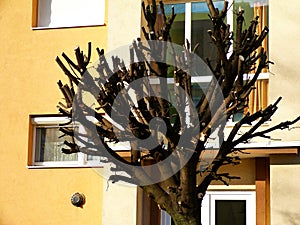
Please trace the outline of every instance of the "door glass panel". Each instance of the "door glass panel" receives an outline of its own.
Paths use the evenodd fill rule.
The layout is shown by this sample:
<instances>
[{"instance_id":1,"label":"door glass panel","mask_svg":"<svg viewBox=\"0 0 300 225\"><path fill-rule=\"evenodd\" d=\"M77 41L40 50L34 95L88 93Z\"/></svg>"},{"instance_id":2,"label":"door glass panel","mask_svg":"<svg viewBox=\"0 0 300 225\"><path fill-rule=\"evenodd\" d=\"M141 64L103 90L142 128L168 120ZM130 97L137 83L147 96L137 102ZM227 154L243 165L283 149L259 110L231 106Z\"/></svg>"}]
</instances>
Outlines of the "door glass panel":
<instances>
[{"instance_id":1,"label":"door glass panel","mask_svg":"<svg viewBox=\"0 0 300 225\"><path fill-rule=\"evenodd\" d=\"M246 225L246 200L216 200L215 209L215 217L216 225Z\"/></svg>"}]
</instances>

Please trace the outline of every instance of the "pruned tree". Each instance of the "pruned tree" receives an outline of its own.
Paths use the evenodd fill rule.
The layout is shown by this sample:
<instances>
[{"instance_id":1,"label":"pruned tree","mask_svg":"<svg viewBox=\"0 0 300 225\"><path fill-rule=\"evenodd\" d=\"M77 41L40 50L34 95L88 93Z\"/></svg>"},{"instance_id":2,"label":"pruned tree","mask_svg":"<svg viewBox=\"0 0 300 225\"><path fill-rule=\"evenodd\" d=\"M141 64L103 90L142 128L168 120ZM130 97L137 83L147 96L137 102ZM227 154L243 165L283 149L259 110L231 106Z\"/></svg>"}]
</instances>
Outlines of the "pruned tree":
<instances>
[{"instance_id":1,"label":"pruned tree","mask_svg":"<svg viewBox=\"0 0 300 225\"><path fill-rule=\"evenodd\" d=\"M228 185L228 179L237 178L226 173L218 173L222 165L235 164L240 160L238 156L231 156L232 152L239 151L235 147L256 137L270 138L269 133L275 130L288 128L300 119L299 117L291 121L287 121L266 129L261 128L262 124L270 120L277 109L280 98L274 103L254 113L247 112L234 126L228 136L224 137L223 132L226 121L236 113L247 108L248 98L261 72L271 63L262 44L269 31L266 26L258 35L256 28L259 17L254 18L249 27L244 29L244 10L236 12L236 27L234 33L224 21L229 9L228 2L225 0L223 9L218 10L211 0L206 0L213 28L207 32L218 51L218 58L214 64L207 58L206 63L211 72L212 80L199 102L192 104L191 75L200 73L195 54L191 50L188 41L182 51L177 51L169 33L175 18L174 10L170 17L166 17L162 1L156 6L156 1L152 0L152 5L142 4L143 13L148 26L142 28L145 41L138 39L131 44L129 66L117 56L108 60L103 50L97 49L99 60L92 70L88 68L91 56L91 44L89 43L87 57L79 48L75 48L75 62L63 53L64 64L58 56L56 61L70 80L70 84L57 83L64 97L64 103L60 102L58 106L60 113L70 118L74 126L70 127L61 126L61 131L73 138L73 142L64 141L67 147L61 150L67 154L79 152L99 156L104 160L114 162L117 166L112 170L126 172L112 175L108 178L113 181L124 181L139 185L160 207L168 212L176 225L201 225L201 204L209 184L216 179ZM202 156L208 147L207 143L214 132L220 139L215 158L202 169L200 167ZM130 142L130 159L123 158L113 149L111 143ZM170 95L166 78L171 74L174 79L172 90L173 101L169 101ZM89 93L95 104L87 104L83 96ZM244 124L250 125L247 132L237 135ZM145 165L155 165L160 164L155 170L147 170ZM152 148L142 142L151 138ZM245 81L243 77L250 72L255 74ZM160 84L151 84L150 79L158 79ZM79 132L78 123L84 127L83 132ZM158 24L157 10L162 13ZM167 59L172 60L172 65L166 63ZM191 134L184 137L184 132ZM185 141L180 143L183 136Z\"/></svg>"}]
</instances>

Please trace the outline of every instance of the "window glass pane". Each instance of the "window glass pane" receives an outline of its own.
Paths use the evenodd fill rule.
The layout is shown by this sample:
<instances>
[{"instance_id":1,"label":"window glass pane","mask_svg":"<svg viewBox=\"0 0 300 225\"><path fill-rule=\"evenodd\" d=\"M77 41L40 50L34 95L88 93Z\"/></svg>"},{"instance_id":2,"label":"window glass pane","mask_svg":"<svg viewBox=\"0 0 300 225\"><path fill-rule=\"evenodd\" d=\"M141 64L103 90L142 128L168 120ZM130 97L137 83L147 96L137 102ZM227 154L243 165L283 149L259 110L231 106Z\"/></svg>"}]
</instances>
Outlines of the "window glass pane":
<instances>
[{"instance_id":1,"label":"window glass pane","mask_svg":"<svg viewBox=\"0 0 300 225\"><path fill-rule=\"evenodd\" d=\"M185 18L186 12L184 3L179 3L181 4L165 4L164 7L166 16L169 17L172 15L172 7L174 7L174 11L176 15L175 19L172 25L172 27L170 31L171 41L181 46L185 43ZM173 77L173 69L174 69L172 65L171 64L168 70L168 77ZM178 50L175 46L175 52L180 55L183 53L179 51L183 50L182 49ZM173 57L172 55L168 54L167 57L168 58L172 61Z\"/></svg>"},{"instance_id":2,"label":"window glass pane","mask_svg":"<svg viewBox=\"0 0 300 225\"><path fill-rule=\"evenodd\" d=\"M236 0L234 3L234 11L239 11L239 9L244 9L245 13L244 14L245 22L246 26L248 26L255 16L260 16L261 21L262 20L265 20L266 24L269 24L267 23L268 19L267 17L268 13L268 0ZM266 10L266 15L263 15L263 10ZM234 21L234 28L236 24L236 21ZM262 10L261 12L259 11Z\"/></svg>"},{"instance_id":3,"label":"window glass pane","mask_svg":"<svg viewBox=\"0 0 300 225\"><path fill-rule=\"evenodd\" d=\"M202 82L200 83L192 83L192 99L195 105L197 105L199 102L204 96L204 94L208 87L209 83Z\"/></svg>"},{"instance_id":4,"label":"window glass pane","mask_svg":"<svg viewBox=\"0 0 300 225\"><path fill-rule=\"evenodd\" d=\"M233 8L234 12L238 12L240 9L244 9L244 29L248 27L255 17L258 16L258 22L256 30L256 33L259 34L261 33L265 26L268 26L268 15L269 11L268 0L235 0ZM233 117L233 121L239 121L243 117L244 113L248 112L253 113L258 110L265 108L267 106L268 102L267 92L268 88L268 80L257 80L255 87L252 91L250 95L247 103L249 107L244 111L240 112ZM262 43L262 47L268 52L268 35ZM236 19L233 22L233 30L235 33L236 27ZM268 69L263 69L262 72L264 73L268 72ZM249 72L253 73L254 71Z\"/></svg>"},{"instance_id":5,"label":"window glass pane","mask_svg":"<svg viewBox=\"0 0 300 225\"><path fill-rule=\"evenodd\" d=\"M261 79L256 81L255 86L254 84L255 89L253 89L249 96L248 104L250 113L253 113L261 109L263 109L267 107L268 103L268 92L269 80L267 79Z\"/></svg>"},{"instance_id":6,"label":"window glass pane","mask_svg":"<svg viewBox=\"0 0 300 225\"><path fill-rule=\"evenodd\" d=\"M100 162L101 158L100 156L87 155L87 161L95 161Z\"/></svg>"},{"instance_id":7,"label":"window glass pane","mask_svg":"<svg viewBox=\"0 0 300 225\"><path fill-rule=\"evenodd\" d=\"M39 27L65 27L76 26L99 25L104 25L105 4L104 0L84 0L86 1L78 0L38 0L37 25Z\"/></svg>"},{"instance_id":8,"label":"window glass pane","mask_svg":"<svg viewBox=\"0 0 300 225\"><path fill-rule=\"evenodd\" d=\"M268 24L268 15L269 11L268 0L235 0L233 8L234 12L238 12L240 8L241 9L245 11L244 15L245 21L245 27L248 27L253 19L257 16L259 17L258 22L257 29L257 33L261 33L264 27L269 25ZM268 47L268 35L267 38L263 41L262 45L267 51ZM236 20L234 20L233 23L233 28L235 32L236 26Z\"/></svg>"},{"instance_id":9,"label":"window glass pane","mask_svg":"<svg viewBox=\"0 0 300 225\"><path fill-rule=\"evenodd\" d=\"M201 99L204 95L204 93L207 88L209 84L210 83L202 82L200 83L192 83L192 98L194 105L197 105ZM170 101L171 102L176 103L176 99L174 89L174 84L168 84L168 97ZM175 112L175 108L173 107L171 107L170 112L171 110L170 114L176 113Z\"/></svg>"},{"instance_id":10,"label":"window glass pane","mask_svg":"<svg viewBox=\"0 0 300 225\"><path fill-rule=\"evenodd\" d=\"M36 127L35 154L35 162L41 162L62 161L77 161L77 154L70 154L70 155L62 153L61 150L63 143L66 138L60 138L58 137L62 134L57 127L49 128L42 127L38 127L37 129Z\"/></svg>"},{"instance_id":11,"label":"window glass pane","mask_svg":"<svg viewBox=\"0 0 300 225\"><path fill-rule=\"evenodd\" d=\"M205 61L206 61L206 57L210 59L213 66L217 58L217 50L215 46L212 42L210 36L209 36L207 31L213 29L212 23L209 17L208 18L209 11L206 2L195 2L193 3L192 4L192 9L191 20L192 18L191 27L191 46L193 50L195 46L198 42L199 43L199 47L198 47L196 52L195 53L199 56ZM215 1L214 3L216 8L222 9L223 5L223 1Z\"/></svg>"},{"instance_id":12,"label":"window glass pane","mask_svg":"<svg viewBox=\"0 0 300 225\"><path fill-rule=\"evenodd\" d=\"M161 215L161 219L160 222L161 220L161 225L171 225L171 219L170 215L166 212L167 211L161 210L161 214L160 217Z\"/></svg>"},{"instance_id":13,"label":"window glass pane","mask_svg":"<svg viewBox=\"0 0 300 225\"><path fill-rule=\"evenodd\" d=\"M174 7L174 9L176 16L174 21L170 32L172 40L172 42L173 42L179 45L183 45L185 42L185 4L183 3L181 4L166 4L165 7L165 13L167 17L170 16L171 16L172 11L172 7Z\"/></svg>"},{"instance_id":14,"label":"window glass pane","mask_svg":"<svg viewBox=\"0 0 300 225\"><path fill-rule=\"evenodd\" d=\"M215 211L216 212L215 217L216 225L246 225L246 200L216 200Z\"/></svg>"}]
</instances>

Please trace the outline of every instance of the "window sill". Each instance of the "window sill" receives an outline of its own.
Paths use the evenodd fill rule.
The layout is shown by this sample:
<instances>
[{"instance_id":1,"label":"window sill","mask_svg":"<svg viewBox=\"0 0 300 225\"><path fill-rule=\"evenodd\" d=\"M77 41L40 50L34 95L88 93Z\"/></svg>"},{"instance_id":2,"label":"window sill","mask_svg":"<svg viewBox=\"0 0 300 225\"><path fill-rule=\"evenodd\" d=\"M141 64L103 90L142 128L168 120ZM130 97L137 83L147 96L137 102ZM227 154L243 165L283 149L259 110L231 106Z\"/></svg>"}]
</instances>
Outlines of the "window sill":
<instances>
[{"instance_id":1,"label":"window sill","mask_svg":"<svg viewBox=\"0 0 300 225\"><path fill-rule=\"evenodd\" d=\"M233 128L236 124L237 122L228 121L227 123L226 121L226 125L225 128ZM253 122L252 125L247 124L243 124L242 127L248 128L253 126L258 122ZM270 125L270 121L268 121L266 122L261 125L262 127L266 127Z\"/></svg>"},{"instance_id":2,"label":"window sill","mask_svg":"<svg viewBox=\"0 0 300 225\"><path fill-rule=\"evenodd\" d=\"M264 72L260 73L257 79L260 80L265 79L269 79L270 75L270 72ZM244 74L244 78L243 79L245 80L252 79L254 75L255 74Z\"/></svg>"},{"instance_id":3,"label":"window sill","mask_svg":"<svg viewBox=\"0 0 300 225\"><path fill-rule=\"evenodd\" d=\"M87 25L71 26L61 26L45 27L32 27L32 30L46 30L59 29L63 29L78 28L82 28L95 27L99 27L106 26L105 22L104 24Z\"/></svg>"},{"instance_id":4,"label":"window sill","mask_svg":"<svg viewBox=\"0 0 300 225\"><path fill-rule=\"evenodd\" d=\"M70 169L75 168L103 168L103 166L99 165L100 166L84 165L34 165L30 166L26 166L27 169L59 169L72 168Z\"/></svg>"}]
</instances>

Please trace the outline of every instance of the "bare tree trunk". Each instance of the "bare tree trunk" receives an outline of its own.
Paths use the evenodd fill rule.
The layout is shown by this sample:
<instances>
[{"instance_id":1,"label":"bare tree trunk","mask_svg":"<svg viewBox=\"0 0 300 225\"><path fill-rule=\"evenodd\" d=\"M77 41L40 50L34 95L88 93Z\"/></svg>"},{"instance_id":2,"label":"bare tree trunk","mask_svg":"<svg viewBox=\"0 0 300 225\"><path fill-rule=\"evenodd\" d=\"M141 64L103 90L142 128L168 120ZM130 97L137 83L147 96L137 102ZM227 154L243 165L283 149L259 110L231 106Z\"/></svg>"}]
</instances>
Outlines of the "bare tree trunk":
<instances>
[{"instance_id":1,"label":"bare tree trunk","mask_svg":"<svg viewBox=\"0 0 300 225\"><path fill-rule=\"evenodd\" d=\"M179 213L176 215L171 215L172 218L175 225L201 225L201 211L199 210L197 214L193 213L195 214L182 215Z\"/></svg>"}]
</instances>

